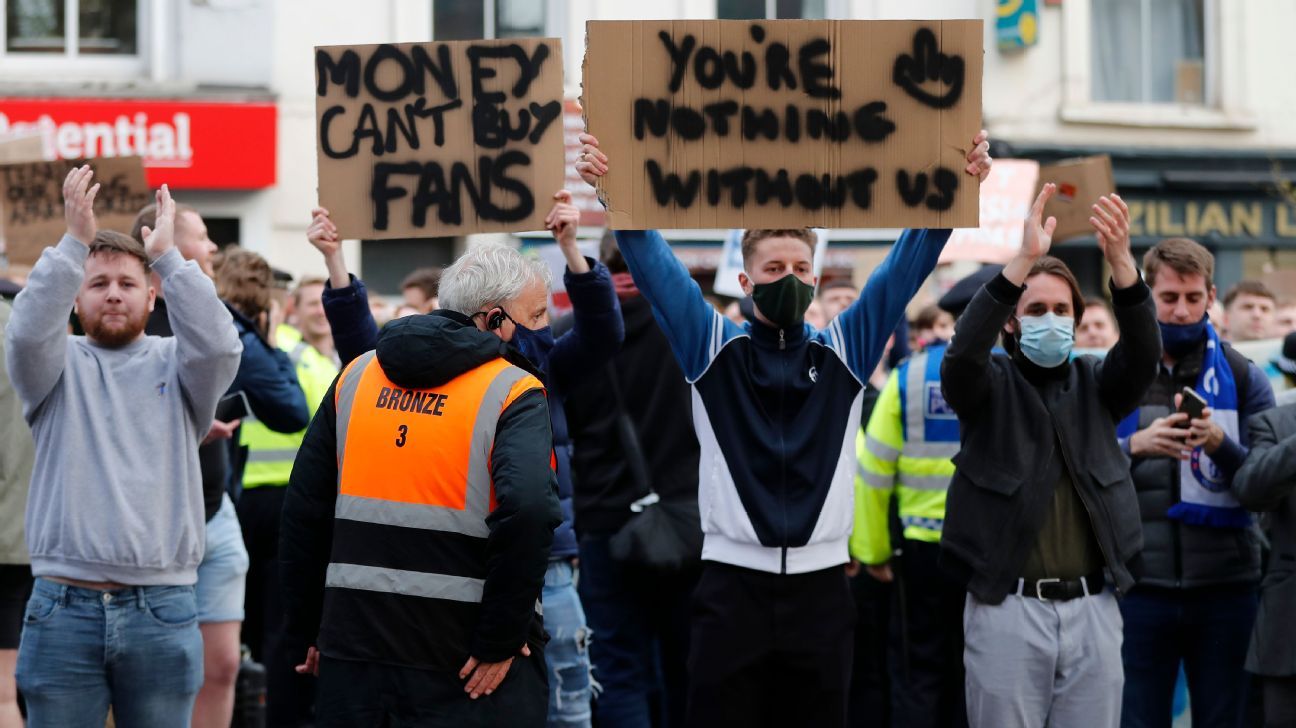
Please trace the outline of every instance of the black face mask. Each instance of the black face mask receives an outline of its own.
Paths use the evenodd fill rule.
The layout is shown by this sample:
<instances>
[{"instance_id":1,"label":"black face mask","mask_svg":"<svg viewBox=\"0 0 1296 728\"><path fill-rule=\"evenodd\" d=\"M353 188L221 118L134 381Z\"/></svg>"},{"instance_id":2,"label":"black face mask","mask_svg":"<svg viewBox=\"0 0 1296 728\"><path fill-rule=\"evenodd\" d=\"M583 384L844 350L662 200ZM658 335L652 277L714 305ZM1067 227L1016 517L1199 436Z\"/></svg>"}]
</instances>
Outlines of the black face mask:
<instances>
[{"instance_id":1,"label":"black face mask","mask_svg":"<svg viewBox=\"0 0 1296 728\"><path fill-rule=\"evenodd\" d=\"M766 319L779 328L792 328L803 323L805 313L813 299L814 287L801 281L795 274L789 273L777 281L754 285L752 296L755 306Z\"/></svg>"}]
</instances>

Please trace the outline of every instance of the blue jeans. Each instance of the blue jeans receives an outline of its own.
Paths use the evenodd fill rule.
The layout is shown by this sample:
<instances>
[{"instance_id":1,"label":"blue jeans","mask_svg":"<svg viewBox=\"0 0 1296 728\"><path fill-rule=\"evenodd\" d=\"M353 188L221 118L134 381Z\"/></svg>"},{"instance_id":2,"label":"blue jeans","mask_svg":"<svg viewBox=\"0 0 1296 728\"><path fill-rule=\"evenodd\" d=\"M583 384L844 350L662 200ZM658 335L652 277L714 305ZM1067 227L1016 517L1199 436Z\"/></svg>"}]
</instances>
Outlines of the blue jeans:
<instances>
[{"instance_id":1,"label":"blue jeans","mask_svg":"<svg viewBox=\"0 0 1296 728\"><path fill-rule=\"evenodd\" d=\"M1120 604L1125 623L1123 652L1125 679L1121 725L1125 728L1168 728L1171 724L1175 684L1181 661L1187 678L1193 726L1224 728L1242 725L1247 694L1248 680L1244 665L1258 603L1257 589L1251 585L1228 585L1216 587L1177 590L1148 587L1136 587Z\"/></svg>"},{"instance_id":2,"label":"blue jeans","mask_svg":"<svg viewBox=\"0 0 1296 728\"><path fill-rule=\"evenodd\" d=\"M111 704L117 726L170 728L188 725L194 702L203 680L203 644L198 626L195 593L192 586L152 586L103 591L72 587L38 578L27 606L17 665L17 683L26 700L30 728L82 726L103 727Z\"/></svg>"},{"instance_id":3,"label":"blue jeans","mask_svg":"<svg viewBox=\"0 0 1296 728\"><path fill-rule=\"evenodd\" d=\"M565 560L554 560L549 563L542 592L543 613L545 629L551 635L545 650L545 661L549 676L549 701L547 725L551 727L566 726L579 726L588 728L591 724L591 703L592 687L588 649L590 633L574 582L574 570L570 562Z\"/></svg>"},{"instance_id":4,"label":"blue jeans","mask_svg":"<svg viewBox=\"0 0 1296 728\"><path fill-rule=\"evenodd\" d=\"M596 638L590 652L601 690L595 707L599 724L616 728L673 728L683 725L687 689L686 668L689 640L690 599L698 576L696 572L667 576L612 561L606 536L585 535L580 540L581 569L580 594Z\"/></svg>"}]
</instances>

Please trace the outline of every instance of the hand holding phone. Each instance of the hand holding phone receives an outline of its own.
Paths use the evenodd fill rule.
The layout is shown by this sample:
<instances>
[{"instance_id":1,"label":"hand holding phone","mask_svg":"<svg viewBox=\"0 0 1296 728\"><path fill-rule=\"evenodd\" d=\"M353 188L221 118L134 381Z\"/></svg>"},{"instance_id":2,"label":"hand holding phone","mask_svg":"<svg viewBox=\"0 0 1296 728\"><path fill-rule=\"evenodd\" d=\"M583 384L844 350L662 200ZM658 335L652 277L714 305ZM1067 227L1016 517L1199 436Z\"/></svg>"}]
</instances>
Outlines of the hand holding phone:
<instances>
[{"instance_id":1,"label":"hand holding phone","mask_svg":"<svg viewBox=\"0 0 1296 728\"><path fill-rule=\"evenodd\" d=\"M1202 418L1208 404L1192 387L1184 387L1181 392L1181 397L1177 411L1188 415L1189 421ZM1188 422L1184 422L1181 426L1186 428L1190 426Z\"/></svg>"},{"instance_id":2,"label":"hand holding phone","mask_svg":"<svg viewBox=\"0 0 1296 728\"><path fill-rule=\"evenodd\" d=\"M215 414L215 419L224 422L230 422L247 418L251 413L250 406L245 393L241 390L226 395L219 400Z\"/></svg>"}]
</instances>

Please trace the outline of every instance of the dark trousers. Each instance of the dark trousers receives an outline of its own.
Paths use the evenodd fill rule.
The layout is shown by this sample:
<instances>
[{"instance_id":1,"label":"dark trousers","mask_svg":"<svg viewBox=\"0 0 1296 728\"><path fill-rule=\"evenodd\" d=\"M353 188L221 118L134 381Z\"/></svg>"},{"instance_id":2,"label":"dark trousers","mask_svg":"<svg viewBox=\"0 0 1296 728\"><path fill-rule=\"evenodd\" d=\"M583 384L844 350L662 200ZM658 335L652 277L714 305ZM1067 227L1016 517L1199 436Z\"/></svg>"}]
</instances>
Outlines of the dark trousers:
<instances>
[{"instance_id":1,"label":"dark trousers","mask_svg":"<svg viewBox=\"0 0 1296 728\"><path fill-rule=\"evenodd\" d=\"M609 553L608 536L586 535L579 540L581 573L578 587L587 622L593 634L590 651L595 677L601 686L593 711L600 726L615 728L678 728L683 725L687 685L686 670L689 634L689 605L698 576L696 571L675 575L665 575L614 562Z\"/></svg>"},{"instance_id":2,"label":"dark trousers","mask_svg":"<svg viewBox=\"0 0 1296 728\"><path fill-rule=\"evenodd\" d=\"M963 661L963 609L966 596L965 588L947 577L938 564L940 545L914 540L904 540L899 573L903 574L903 588L897 591L897 603L892 612L889 662L891 670L892 726L899 728L963 728L967 726Z\"/></svg>"},{"instance_id":3,"label":"dark trousers","mask_svg":"<svg viewBox=\"0 0 1296 728\"><path fill-rule=\"evenodd\" d=\"M318 677L317 727L364 728L541 728L545 726L548 703L548 687L543 654L534 648L530 657L515 657L505 678L493 693L473 700L464 691L465 681L454 674L374 663L322 658Z\"/></svg>"},{"instance_id":4,"label":"dark trousers","mask_svg":"<svg viewBox=\"0 0 1296 728\"><path fill-rule=\"evenodd\" d=\"M1273 677L1265 676L1257 678L1263 686L1263 700L1264 728L1289 728L1296 725L1296 677Z\"/></svg>"},{"instance_id":5,"label":"dark trousers","mask_svg":"<svg viewBox=\"0 0 1296 728\"><path fill-rule=\"evenodd\" d=\"M1259 600L1255 586L1226 586L1177 590L1137 586L1120 604L1124 625L1123 659L1125 675L1121 721L1123 728L1169 728L1174 687L1181 660L1187 677L1193 725L1226 728L1242 725L1248 685L1244 664Z\"/></svg>"},{"instance_id":6,"label":"dark trousers","mask_svg":"<svg viewBox=\"0 0 1296 728\"><path fill-rule=\"evenodd\" d=\"M686 725L698 728L725 726L759 727L812 726L819 728L842 728L845 724L856 611L843 565L805 574L778 575L706 561L694 597L689 662L689 698Z\"/></svg>"},{"instance_id":7,"label":"dark trousers","mask_svg":"<svg viewBox=\"0 0 1296 728\"><path fill-rule=\"evenodd\" d=\"M875 580L861 569L860 573L851 580L852 593L856 604L857 622L854 635L853 664L851 675L848 715L848 725L854 728L873 728L890 725L891 707L890 703L891 677L888 662L889 627L892 616L893 593L896 585Z\"/></svg>"},{"instance_id":8,"label":"dark trousers","mask_svg":"<svg viewBox=\"0 0 1296 728\"><path fill-rule=\"evenodd\" d=\"M267 726L288 728L309 724L314 696L315 678L295 673L294 666L303 662L308 645L289 644L286 633L285 610L281 591L278 552L280 519L286 487L263 486L244 490L236 506L249 558L249 570L246 578L245 617L242 628L242 641L249 647L252 658L266 667Z\"/></svg>"}]
</instances>

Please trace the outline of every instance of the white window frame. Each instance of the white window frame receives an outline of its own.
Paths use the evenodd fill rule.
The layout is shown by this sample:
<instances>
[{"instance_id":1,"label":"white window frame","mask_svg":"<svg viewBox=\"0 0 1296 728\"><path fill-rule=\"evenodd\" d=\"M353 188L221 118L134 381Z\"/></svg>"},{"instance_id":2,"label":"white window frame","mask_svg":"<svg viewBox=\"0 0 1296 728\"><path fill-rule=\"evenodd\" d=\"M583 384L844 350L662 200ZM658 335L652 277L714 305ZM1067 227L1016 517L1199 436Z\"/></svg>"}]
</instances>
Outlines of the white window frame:
<instances>
[{"instance_id":1,"label":"white window frame","mask_svg":"<svg viewBox=\"0 0 1296 728\"><path fill-rule=\"evenodd\" d=\"M1069 123L1144 127L1250 130L1257 127L1255 117L1247 107L1245 95L1247 84L1242 71L1246 3L1217 0L1204 0L1204 92L1205 104L1121 102L1101 102L1093 100L1092 0L1069 0L1063 4L1063 66L1061 120Z\"/></svg>"},{"instance_id":2,"label":"white window frame","mask_svg":"<svg viewBox=\"0 0 1296 728\"><path fill-rule=\"evenodd\" d=\"M64 32L65 50L62 54L16 52L8 51L7 0L0 0L4 12L0 12L0 78L7 81L48 80L51 75L77 81L103 80L112 81L140 80L150 77L151 59L157 57L159 50L162 12L155 5L155 0L138 0L136 12L136 53L129 55L100 56L88 54L84 55L79 52L79 0L64 0L65 24Z\"/></svg>"}]
</instances>

